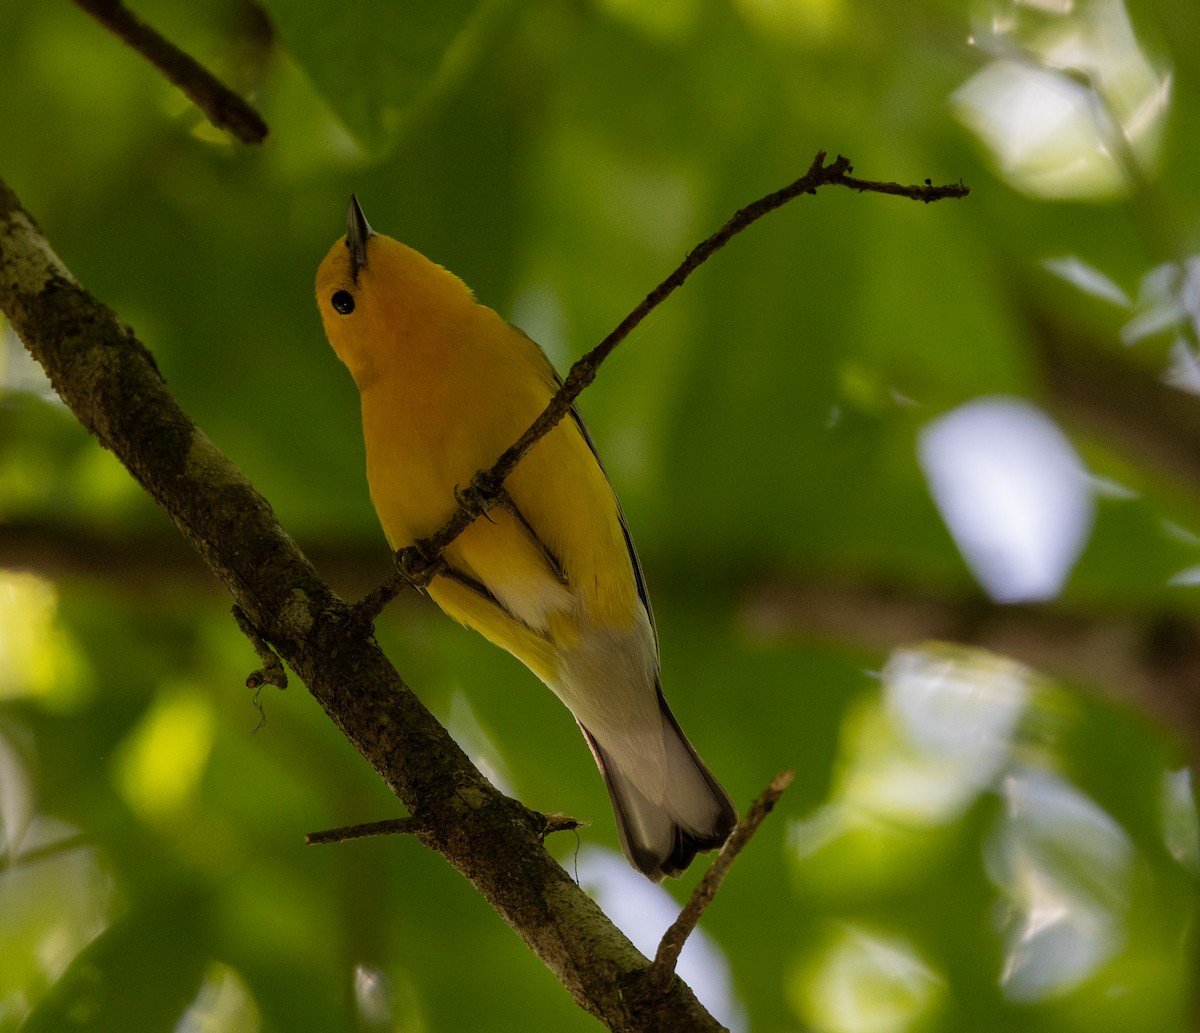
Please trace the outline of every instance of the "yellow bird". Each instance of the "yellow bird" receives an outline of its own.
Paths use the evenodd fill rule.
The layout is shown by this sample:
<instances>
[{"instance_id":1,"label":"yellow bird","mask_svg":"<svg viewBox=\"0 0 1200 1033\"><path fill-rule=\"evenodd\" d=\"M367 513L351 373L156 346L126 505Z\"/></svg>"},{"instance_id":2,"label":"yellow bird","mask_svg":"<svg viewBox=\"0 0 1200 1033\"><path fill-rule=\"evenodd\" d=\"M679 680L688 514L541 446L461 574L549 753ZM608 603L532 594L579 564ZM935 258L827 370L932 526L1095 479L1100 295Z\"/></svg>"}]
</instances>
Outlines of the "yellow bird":
<instances>
[{"instance_id":1,"label":"yellow bird","mask_svg":"<svg viewBox=\"0 0 1200 1033\"><path fill-rule=\"evenodd\" d=\"M632 865L654 881L681 874L696 854L722 845L737 819L734 805L680 730L660 689L658 644L642 571L620 508L581 419L573 412L535 445L507 478L502 502L474 522L444 551L447 568L430 582L427 593L445 612L516 656L562 700L578 722L608 787L624 852ZM400 242L372 231L352 195L345 237L335 243L316 273L316 295L327 337L360 390L368 482L372 500L393 551L434 533L453 514L456 490L496 460L539 415L561 383L546 356L529 337L478 302L459 278Z\"/></svg>"}]
</instances>

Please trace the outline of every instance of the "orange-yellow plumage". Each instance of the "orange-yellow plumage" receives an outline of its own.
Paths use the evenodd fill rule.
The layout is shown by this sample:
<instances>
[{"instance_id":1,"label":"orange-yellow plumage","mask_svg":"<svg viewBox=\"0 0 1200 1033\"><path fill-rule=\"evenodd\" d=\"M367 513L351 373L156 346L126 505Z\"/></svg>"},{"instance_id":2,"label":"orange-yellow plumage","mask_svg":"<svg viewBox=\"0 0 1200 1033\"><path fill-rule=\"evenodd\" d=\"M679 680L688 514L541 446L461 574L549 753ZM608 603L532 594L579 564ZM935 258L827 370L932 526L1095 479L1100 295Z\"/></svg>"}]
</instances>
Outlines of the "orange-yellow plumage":
<instances>
[{"instance_id":1,"label":"orange-yellow plumage","mask_svg":"<svg viewBox=\"0 0 1200 1033\"><path fill-rule=\"evenodd\" d=\"M434 578L427 591L443 610L518 657L566 703L583 729L609 786L625 851L633 864L652 878L678 873L696 853L722 842L736 817L728 798L681 734L659 691L657 645L639 567L616 499L577 416L560 422L523 458L505 482L506 500L470 525L444 552L449 572ZM397 550L438 530L457 506L454 490L494 463L544 409L559 382L538 345L475 299L463 281L401 243L370 231L352 198L347 236L335 244L317 271L317 299L328 338L359 386L371 497L389 542Z\"/></svg>"}]
</instances>

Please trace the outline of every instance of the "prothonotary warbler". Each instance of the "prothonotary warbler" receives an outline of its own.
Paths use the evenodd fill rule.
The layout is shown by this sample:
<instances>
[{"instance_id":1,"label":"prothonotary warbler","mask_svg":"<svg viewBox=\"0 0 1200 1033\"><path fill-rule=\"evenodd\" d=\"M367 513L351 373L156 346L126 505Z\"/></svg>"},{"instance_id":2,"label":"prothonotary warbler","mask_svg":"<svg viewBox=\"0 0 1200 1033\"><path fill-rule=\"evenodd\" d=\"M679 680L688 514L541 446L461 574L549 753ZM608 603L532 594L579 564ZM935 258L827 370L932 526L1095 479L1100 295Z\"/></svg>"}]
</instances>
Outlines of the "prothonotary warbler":
<instances>
[{"instance_id":1,"label":"prothonotary warbler","mask_svg":"<svg viewBox=\"0 0 1200 1033\"><path fill-rule=\"evenodd\" d=\"M506 481L502 501L471 524L443 553L447 567L428 584L428 594L445 612L516 656L568 706L582 731L607 785L624 851L631 864L653 880L681 873L697 854L722 845L737 819L733 803L685 737L661 693L656 632L641 568L620 508L582 421L574 410L523 457ZM346 236L335 243L319 267L315 288L326 335L360 390L368 483L375 508L393 551L434 533L456 509L455 491L496 460L542 411L561 382L543 352L529 337L477 301L462 280L407 246L370 229L354 197L350 199Z\"/></svg>"}]
</instances>

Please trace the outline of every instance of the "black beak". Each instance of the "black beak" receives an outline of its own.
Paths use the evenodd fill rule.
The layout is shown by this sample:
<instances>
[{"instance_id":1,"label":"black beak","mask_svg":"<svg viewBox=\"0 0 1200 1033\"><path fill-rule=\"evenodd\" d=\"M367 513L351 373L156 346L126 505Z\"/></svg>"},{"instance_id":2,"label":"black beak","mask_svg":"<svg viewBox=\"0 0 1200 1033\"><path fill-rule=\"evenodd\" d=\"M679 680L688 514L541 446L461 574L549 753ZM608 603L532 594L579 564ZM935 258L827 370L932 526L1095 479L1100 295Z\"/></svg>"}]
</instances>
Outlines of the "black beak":
<instances>
[{"instance_id":1,"label":"black beak","mask_svg":"<svg viewBox=\"0 0 1200 1033\"><path fill-rule=\"evenodd\" d=\"M365 218L356 197L352 194L350 198L347 213L347 225L346 244L350 253L352 277L356 283L359 271L367 266L367 256L366 247L368 240L374 233Z\"/></svg>"}]
</instances>

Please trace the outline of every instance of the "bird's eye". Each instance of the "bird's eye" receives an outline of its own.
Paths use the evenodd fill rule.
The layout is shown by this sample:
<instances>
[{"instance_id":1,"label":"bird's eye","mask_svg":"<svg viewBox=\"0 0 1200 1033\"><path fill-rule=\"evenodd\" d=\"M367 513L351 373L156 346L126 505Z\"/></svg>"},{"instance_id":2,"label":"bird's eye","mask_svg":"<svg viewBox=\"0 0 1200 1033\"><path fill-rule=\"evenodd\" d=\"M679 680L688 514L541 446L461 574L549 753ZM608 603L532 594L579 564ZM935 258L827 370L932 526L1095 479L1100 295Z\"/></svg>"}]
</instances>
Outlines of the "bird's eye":
<instances>
[{"instance_id":1,"label":"bird's eye","mask_svg":"<svg viewBox=\"0 0 1200 1033\"><path fill-rule=\"evenodd\" d=\"M343 290L339 290L332 295L331 302L332 306L336 312L342 315L348 315L354 311L355 307L355 300L353 295L349 291Z\"/></svg>"}]
</instances>

